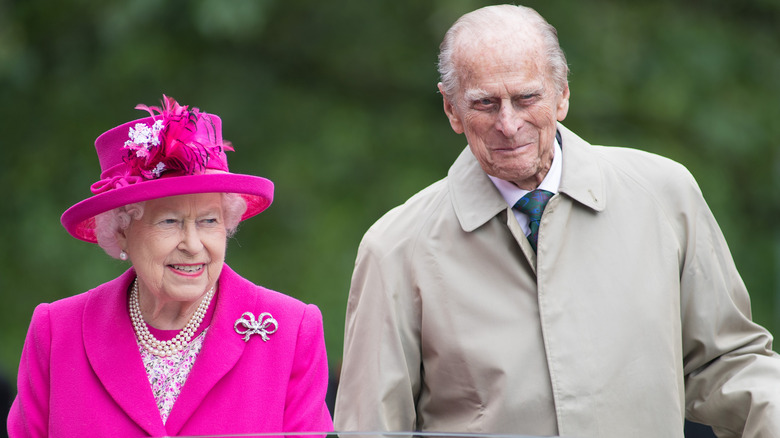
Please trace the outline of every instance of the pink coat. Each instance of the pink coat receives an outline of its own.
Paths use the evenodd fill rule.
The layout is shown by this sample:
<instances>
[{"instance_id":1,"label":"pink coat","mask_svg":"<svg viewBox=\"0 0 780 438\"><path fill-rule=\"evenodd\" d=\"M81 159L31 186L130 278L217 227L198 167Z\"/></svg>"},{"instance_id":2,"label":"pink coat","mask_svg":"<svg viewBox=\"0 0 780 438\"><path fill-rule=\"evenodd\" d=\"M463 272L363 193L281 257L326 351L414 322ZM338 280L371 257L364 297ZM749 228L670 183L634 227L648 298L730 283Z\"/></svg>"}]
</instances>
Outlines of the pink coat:
<instances>
[{"instance_id":1,"label":"pink coat","mask_svg":"<svg viewBox=\"0 0 780 438\"><path fill-rule=\"evenodd\" d=\"M325 402L328 374L321 313L317 307L255 285L225 266L219 281L219 297L203 347L166 423L162 422L139 352L127 310L127 289L135 274L132 269L117 278L90 291L49 304L41 304L35 309L22 354L18 378L18 394L8 418L9 437L45 437L215 435L300 431L332 431L332 421ZM234 323L246 311L256 316L267 311L278 321L278 329L265 343L259 335L252 335L247 343L234 329Z\"/></svg>"}]
</instances>

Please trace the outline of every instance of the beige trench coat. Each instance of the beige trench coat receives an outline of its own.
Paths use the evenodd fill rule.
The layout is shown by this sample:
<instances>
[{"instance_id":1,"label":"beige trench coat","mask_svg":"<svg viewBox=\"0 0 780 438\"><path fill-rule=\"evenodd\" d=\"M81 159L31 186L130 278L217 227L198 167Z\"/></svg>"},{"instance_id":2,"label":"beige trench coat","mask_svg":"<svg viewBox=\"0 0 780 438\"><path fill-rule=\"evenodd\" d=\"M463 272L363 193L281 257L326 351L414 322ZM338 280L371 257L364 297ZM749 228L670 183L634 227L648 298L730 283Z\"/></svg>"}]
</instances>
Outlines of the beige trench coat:
<instances>
[{"instance_id":1,"label":"beige trench coat","mask_svg":"<svg viewBox=\"0 0 780 438\"><path fill-rule=\"evenodd\" d=\"M683 417L712 425L721 436L780 437L780 359L771 349L772 336L751 321L749 297L721 233L693 178L682 166L664 158L631 149L591 146L561 125L563 162L560 190L549 203L541 222L537 257L512 214L467 147L444 178L385 215L365 235L359 249L348 302L343 365L335 413L336 430L406 430L598 437L683 437Z\"/></svg>"}]
</instances>

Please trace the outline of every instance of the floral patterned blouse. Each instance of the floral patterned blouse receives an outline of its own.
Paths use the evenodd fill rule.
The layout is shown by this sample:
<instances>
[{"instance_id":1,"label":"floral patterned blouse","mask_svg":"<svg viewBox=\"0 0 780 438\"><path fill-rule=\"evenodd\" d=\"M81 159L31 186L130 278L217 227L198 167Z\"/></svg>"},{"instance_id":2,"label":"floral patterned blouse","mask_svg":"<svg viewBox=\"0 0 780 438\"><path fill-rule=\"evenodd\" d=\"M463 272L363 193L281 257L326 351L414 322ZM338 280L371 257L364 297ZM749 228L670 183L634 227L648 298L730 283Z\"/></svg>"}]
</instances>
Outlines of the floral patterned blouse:
<instances>
[{"instance_id":1,"label":"floral patterned blouse","mask_svg":"<svg viewBox=\"0 0 780 438\"><path fill-rule=\"evenodd\" d=\"M201 349L214 311L217 296L216 293L194 337L187 346L179 352L170 356L156 356L149 352L138 342L138 346L141 356L163 423L165 423L183 387ZM147 325L152 335L162 341L174 338L179 330L160 330Z\"/></svg>"},{"instance_id":2,"label":"floral patterned blouse","mask_svg":"<svg viewBox=\"0 0 780 438\"><path fill-rule=\"evenodd\" d=\"M203 342L207 329L205 329L190 342L188 346L178 353L168 356L157 356L149 352L139 343L139 348L141 355L157 406L164 424L166 422L176 400L182 389L198 355L201 350Z\"/></svg>"}]
</instances>

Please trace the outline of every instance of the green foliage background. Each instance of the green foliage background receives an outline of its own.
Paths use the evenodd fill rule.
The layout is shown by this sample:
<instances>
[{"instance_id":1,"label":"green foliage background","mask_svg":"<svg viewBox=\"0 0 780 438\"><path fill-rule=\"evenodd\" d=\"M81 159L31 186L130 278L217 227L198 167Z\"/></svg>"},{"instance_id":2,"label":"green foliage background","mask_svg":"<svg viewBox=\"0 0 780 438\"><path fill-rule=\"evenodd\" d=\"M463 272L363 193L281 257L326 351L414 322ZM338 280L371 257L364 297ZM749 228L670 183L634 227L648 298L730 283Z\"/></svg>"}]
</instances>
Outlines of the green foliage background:
<instances>
[{"instance_id":1,"label":"green foliage background","mask_svg":"<svg viewBox=\"0 0 780 438\"><path fill-rule=\"evenodd\" d=\"M0 371L13 379L33 306L81 292L118 275L127 266L107 257L98 247L72 239L58 223L64 209L89 195L89 186L98 179L99 168L92 142L102 131L145 114L133 109L137 103L157 104L163 93L222 117L224 136L237 147L229 157L232 171L264 175L276 183L276 200L268 211L244 224L229 245L228 264L249 279L322 307L331 362L336 367L341 355L346 298L357 245L364 231L383 213L444 174L466 141L450 131L436 87L435 57L442 34L460 14L490 3L472 0L100 0L0 0L0 187L4 187L0 232ZM571 110L565 124L593 143L629 146L656 152L682 162L693 172L721 225L752 297L755 321L780 331L778 276L779 236L777 227L780 166L776 144L780 134L780 2L772 0L617 1L529 0L557 29L571 67Z\"/></svg>"}]
</instances>

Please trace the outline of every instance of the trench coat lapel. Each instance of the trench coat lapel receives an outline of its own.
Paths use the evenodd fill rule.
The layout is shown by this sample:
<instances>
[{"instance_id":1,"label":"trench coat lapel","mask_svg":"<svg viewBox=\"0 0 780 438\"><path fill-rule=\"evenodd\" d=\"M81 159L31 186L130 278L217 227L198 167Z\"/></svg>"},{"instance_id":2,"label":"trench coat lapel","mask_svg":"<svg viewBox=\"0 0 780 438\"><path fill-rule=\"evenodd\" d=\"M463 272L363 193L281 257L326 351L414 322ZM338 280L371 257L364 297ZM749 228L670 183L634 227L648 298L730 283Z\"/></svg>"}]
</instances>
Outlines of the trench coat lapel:
<instances>
[{"instance_id":1,"label":"trench coat lapel","mask_svg":"<svg viewBox=\"0 0 780 438\"><path fill-rule=\"evenodd\" d=\"M105 389L127 415L153 437L166 434L140 355L127 308L127 290L135 274L132 268L116 279L102 286L98 293L92 293L85 307L82 326L85 351L91 366Z\"/></svg>"},{"instance_id":2,"label":"trench coat lapel","mask_svg":"<svg viewBox=\"0 0 780 438\"><path fill-rule=\"evenodd\" d=\"M220 276L219 285L219 295L213 317L201 351L185 384L175 403L166 423L167 433L173 435L177 434L202 403L209 392L239 361L246 345L242 337L235 332L234 323L245 311L253 311L257 306L257 295L251 293L249 283L225 265Z\"/></svg>"}]
</instances>

